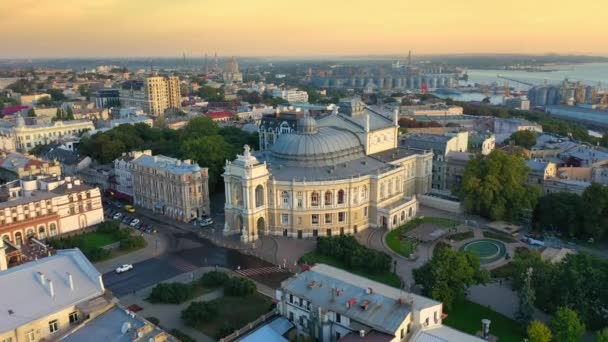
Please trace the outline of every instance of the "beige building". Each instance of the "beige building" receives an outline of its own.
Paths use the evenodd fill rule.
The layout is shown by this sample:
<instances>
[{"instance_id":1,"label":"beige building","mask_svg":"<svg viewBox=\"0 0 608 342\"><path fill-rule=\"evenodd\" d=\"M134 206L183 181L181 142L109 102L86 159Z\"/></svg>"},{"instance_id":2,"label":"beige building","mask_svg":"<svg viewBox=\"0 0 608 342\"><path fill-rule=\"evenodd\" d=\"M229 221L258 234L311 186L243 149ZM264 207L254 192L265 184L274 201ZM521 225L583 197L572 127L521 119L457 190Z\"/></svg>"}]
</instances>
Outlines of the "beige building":
<instances>
[{"instance_id":1,"label":"beige building","mask_svg":"<svg viewBox=\"0 0 608 342\"><path fill-rule=\"evenodd\" d=\"M58 121L49 123L32 125L26 125L22 116L18 116L14 126L0 126L0 149L11 151L29 152L34 146L49 144L72 136L76 136L90 130L95 130L93 122L89 120Z\"/></svg>"},{"instance_id":2,"label":"beige building","mask_svg":"<svg viewBox=\"0 0 608 342\"><path fill-rule=\"evenodd\" d=\"M144 154L131 162L132 168L132 179L134 204L154 211L183 222L187 222L210 214L210 209L208 183L208 169L199 167L199 165L188 160L183 161L160 155L153 156Z\"/></svg>"},{"instance_id":3,"label":"beige building","mask_svg":"<svg viewBox=\"0 0 608 342\"><path fill-rule=\"evenodd\" d=\"M8 182L29 176L42 175L44 174L61 176L61 164L56 161L45 161L37 159L32 156L27 156L17 153L8 153L0 151L0 181Z\"/></svg>"},{"instance_id":4,"label":"beige building","mask_svg":"<svg viewBox=\"0 0 608 342\"><path fill-rule=\"evenodd\" d=\"M104 221L100 189L80 183L80 180L69 177L38 176L20 180L19 184L1 189L8 195L7 201L0 202L0 236L18 246L26 243L29 237L34 237L40 240L50 237L88 227Z\"/></svg>"},{"instance_id":5,"label":"beige building","mask_svg":"<svg viewBox=\"0 0 608 342\"><path fill-rule=\"evenodd\" d=\"M227 162L224 175L226 200L224 234L240 234L242 241L255 241L261 234L278 235L302 238L356 233L369 227L395 228L415 217L418 207L416 195L428 192L430 188L432 155L430 151L401 148L397 146L398 127L396 114L392 120L378 113L365 109L332 114L317 121L306 115L297 122L297 132L281 134L269 149L255 154L246 145L244 153L231 162Z\"/></svg>"},{"instance_id":6,"label":"beige building","mask_svg":"<svg viewBox=\"0 0 608 342\"><path fill-rule=\"evenodd\" d=\"M44 93L38 93L40 94L23 95L19 95L18 98L21 105L33 105L37 104L38 101L46 97L50 99L51 98L50 94Z\"/></svg>"},{"instance_id":7,"label":"beige building","mask_svg":"<svg viewBox=\"0 0 608 342\"><path fill-rule=\"evenodd\" d=\"M145 113L155 116L162 116L166 110L172 108L177 109L181 108L181 98L179 77L175 76L166 77L156 76L146 78L142 81L136 80L125 81L120 88L120 99L122 107L138 107L143 109Z\"/></svg>"},{"instance_id":8,"label":"beige building","mask_svg":"<svg viewBox=\"0 0 608 342\"><path fill-rule=\"evenodd\" d=\"M3 308L0 312L0 341L20 342L49 341L56 340L86 320L92 319L112 305L112 297L106 294L101 275L78 249L58 251L56 255L20 265L0 272L0 289L4 295L0 301Z\"/></svg>"},{"instance_id":9,"label":"beige building","mask_svg":"<svg viewBox=\"0 0 608 342\"><path fill-rule=\"evenodd\" d=\"M0 299L0 305L3 309L0 313L0 341L9 342L60 341L72 342L89 341L115 341L154 342L177 341L175 338L116 303L119 301L105 288L101 275L79 249L59 250L55 255L33 261L8 269L1 262L4 257L3 243L0 239L0 288L3 295Z\"/></svg>"}]
</instances>

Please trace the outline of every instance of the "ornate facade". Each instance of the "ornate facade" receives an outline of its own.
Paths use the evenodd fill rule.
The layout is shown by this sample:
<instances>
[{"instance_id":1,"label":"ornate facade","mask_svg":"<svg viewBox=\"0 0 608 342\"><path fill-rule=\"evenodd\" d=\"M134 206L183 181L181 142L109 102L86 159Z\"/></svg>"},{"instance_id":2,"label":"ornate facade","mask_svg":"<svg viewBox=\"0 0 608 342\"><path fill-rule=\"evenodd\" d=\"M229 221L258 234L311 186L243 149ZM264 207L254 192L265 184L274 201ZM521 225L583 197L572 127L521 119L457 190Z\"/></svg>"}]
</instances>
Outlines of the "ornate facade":
<instances>
[{"instance_id":1,"label":"ornate facade","mask_svg":"<svg viewBox=\"0 0 608 342\"><path fill-rule=\"evenodd\" d=\"M235 161L227 162L224 175L226 197L224 234L239 234L244 242L255 241L261 234L280 235L301 238L356 233L369 227L391 229L398 227L415 216L418 208L416 194L429 192L431 180L432 152L398 147L398 127L396 114L391 118L367 109L355 112L331 114L318 120L305 116L297 122L297 132L281 134L270 149L254 153L246 146L243 155L239 155Z\"/></svg>"}]
</instances>

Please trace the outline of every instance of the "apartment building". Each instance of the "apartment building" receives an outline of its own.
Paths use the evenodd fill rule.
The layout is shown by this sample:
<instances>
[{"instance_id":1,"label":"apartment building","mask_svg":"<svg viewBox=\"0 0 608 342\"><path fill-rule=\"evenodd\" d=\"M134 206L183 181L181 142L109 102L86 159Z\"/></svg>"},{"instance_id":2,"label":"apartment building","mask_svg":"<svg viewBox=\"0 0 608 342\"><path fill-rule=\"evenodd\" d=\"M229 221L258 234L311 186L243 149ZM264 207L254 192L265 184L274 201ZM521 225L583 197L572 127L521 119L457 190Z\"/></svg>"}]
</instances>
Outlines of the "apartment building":
<instances>
[{"instance_id":1,"label":"apartment building","mask_svg":"<svg viewBox=\"0 0 608 342\"><path fill-rule=\"evenodd\" d=\"M483 341L483 339L469 335L442 325L443 306L440 302L379 283L328 265L319 264L283 282L276 291L277 311L284 317L288 318L296 327L299 334L318 341L385 341L389 342L410 341Z\"/></svg>"},{"instance_id":2,"label":"apartment building","mask_svg":"<svg viewBox=\"0 0 608 342\"><path fill-rule=\"evenodd\" d=\"M199 218L210 213L208 182L208 169L199 167L199 165L188 160L180 160L160 155L153 156L144 154L131 162L132 170L133 195L135 204L161 214L183 222L188 222L194 219Z\"/></svg>"},{"instance_id":3,"label":"apartment building","mask_svg":"<svg viewBox=\"0 0 608 342\"><path fill-rule=\"evenodd\" d=\"M130 80L123 83L120 89L120 101L122 107L138 107L143 109L147 113L154 116L162 116L167 109L172 108L178 109L181 108L181 98L179 77L175 76L166 77L158 76L148 77L143 80Z\"/></svg>"},{"instance_id":4,"label":"apartment building","mask_svg":"<svg viewBox=\"0 0 608 342\"><path fill-rule=\"evenodd\" d=\"M0 189L5 193L6 201L0 203L0 236L18 246L23 245L31 237L41 240L50 237L88 227L104 221L102 202L99 188L83 184L80 180L69 177L64 178L53 176L38 176L21 179L17 184Z\"/></svg>"},{"instance_id":5,"label":"apartment building","mask_svg":"<svg viewBox=\"0 0 608 342\"><path fill-rule=\"evenodd\" d=\"M142 151L133 151L125 153L114 161L114 167L115 183L114 188L116 196L127 199L132 201L134 196L133 191L133 167L134 169L133 161L144 155L152 156L151 150L146 150Z\"/></svg>"},{"instance_id":6,"label":"apartment building","mask_svg":"<svg viewBox=\"0 0 608 342\"><path fill-rule=\"evenodd\" d=\"M301 91L295 88L289 89L281 89L277 88L272 90L272 97L278 97L282 98L291 103L307 103L309 99L308 93L305 91Z\"/></svg>"}]
</instances>

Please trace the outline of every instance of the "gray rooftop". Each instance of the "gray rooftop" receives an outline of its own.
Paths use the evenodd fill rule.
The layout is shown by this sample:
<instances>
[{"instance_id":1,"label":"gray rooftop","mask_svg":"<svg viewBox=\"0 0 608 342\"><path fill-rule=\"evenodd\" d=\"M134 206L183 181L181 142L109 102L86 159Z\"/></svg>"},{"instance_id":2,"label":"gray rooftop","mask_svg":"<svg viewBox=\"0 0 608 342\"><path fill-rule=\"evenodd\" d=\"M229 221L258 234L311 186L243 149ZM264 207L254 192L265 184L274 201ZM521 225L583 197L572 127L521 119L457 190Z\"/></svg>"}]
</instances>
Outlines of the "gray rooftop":
<instances>
[{"instance_id":1,"label":"gray rooftop","mask_svg":"<svg viewBox=\"0 0 608 342\"><path fill-rule=\"evenodd\" d=\"M181 175L191 173L200 172L201 168L196 163L188 164L178 159L165 156L161 155L149 156L151 155L143 155L133 161L132 163L151 168L161 169L171 173Z\"/></svg>"},{"instance_id":2,"label":"gray rooftop","mask_svg":"<svg viewBox=\"0 0 608 342\"><path fill-rule=\"evenodd\" d=\"M101 275L82 253L79 249L59 250L56 255L23 264L0 272L0 292L2 296L0 300L0 334L46 316L50 314L103 295L105 290L102 284ZM70 289L67 273L72 274L74 289ZM52 280L55 296L51 297L48 282ZM46 277L46 285L42 284L39 278L39 271Z\"/></svg>"},{"instance_id":3,"label":"gray rooftop","mask_svg":"<svg viewBox=\"0 0 608 342\"><path fill-rule=\"evenodd\" d=\"M0 202L0 210L7 208L10 208L25 204L32 202L36 202L45 200L53 198L58 196L58 194L52 192L35 190L31 192L31 196L23 197L18 198L13 200L4 202Z\"/></svg>"},{"instance_id":4,"label":"gray rooftop","mask_svg":"<svg viewBox=\"0 0 608 342\"><path fill-rule=\"evenodd\" d=\"M531 170L536 171L544 171L549 164L549 162L545 161L530 160L526 160L526 164Z\"/></svg>"},{"instance_id":5,"label":"gray rooftop","mask_svg":"<svg viewBox=\"0 0 608 342\"><path fill-rule=\"evenodd\" d=\"M367 325L379 331L393 334L399 326L413 310L412 305L398 302L402 293L399 289L391 287L324 264L319 264L309 270L287 280L282 284L282 288L287 292L303 298L315 305L334 312L342 314L362 324ZM440 303L424 297L409 294L413 299L414 307L428 307L441 304ZM353 297L356 301L355 305L348 308L346 304ZM366 310L359 306L365 301L369 301L369 305ZM332 288L340 290L340 295L332 295ZM368 288L372 288L372 293L366 294ZM314 282L313 287L309 285Z\"/></svg>"},{"instance_id":6,"label":"gray rooftop","mask_svg":"<svg viewBox=\"0 0 608 342\"><path fill-rule=\"evenodd\" d=\"M80 327L78 329L64 337L61 341L72 342L80 342L91 341L93 336L95 341L120 342L129 342L133 341L138 329L142 328L147 324L152 324L133 314L127 313L127 311L118 306L114 307L91 321ZM147 341L164 332L158 328L154 327L151 331L141 337L141 341ZM126 333L122 333L122 327L126 322L131 327ZM174 341L172 338L168 341Z\"/></svg>"}]
</instances>

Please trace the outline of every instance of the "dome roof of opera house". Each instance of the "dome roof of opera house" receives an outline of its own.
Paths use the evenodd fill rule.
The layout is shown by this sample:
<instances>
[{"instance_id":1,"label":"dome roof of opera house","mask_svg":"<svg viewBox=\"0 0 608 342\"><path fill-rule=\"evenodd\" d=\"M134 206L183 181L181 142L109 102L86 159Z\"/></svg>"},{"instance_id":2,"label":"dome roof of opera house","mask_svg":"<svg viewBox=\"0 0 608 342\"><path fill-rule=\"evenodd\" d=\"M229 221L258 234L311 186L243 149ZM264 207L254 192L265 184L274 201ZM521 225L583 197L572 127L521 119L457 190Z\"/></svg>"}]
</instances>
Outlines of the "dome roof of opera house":
<instances>
[{"instance_id":1,"label":"dome roof of opera house","mask_svg":"<svg viewBox=\"0 0 608 342\"><path fill-rule=\"evenodd\" d=\"M358 137L352 132L342 129L331 127L317 127L315 119L307 116L299 120L298 125L298 133L282 134L273 145L271 149L271 155L275 162L289 166L315 167L322 166L330 166L356 159L361 158L365 156L364 149Z\"/></svg>"}]
</instances>

